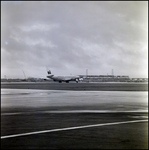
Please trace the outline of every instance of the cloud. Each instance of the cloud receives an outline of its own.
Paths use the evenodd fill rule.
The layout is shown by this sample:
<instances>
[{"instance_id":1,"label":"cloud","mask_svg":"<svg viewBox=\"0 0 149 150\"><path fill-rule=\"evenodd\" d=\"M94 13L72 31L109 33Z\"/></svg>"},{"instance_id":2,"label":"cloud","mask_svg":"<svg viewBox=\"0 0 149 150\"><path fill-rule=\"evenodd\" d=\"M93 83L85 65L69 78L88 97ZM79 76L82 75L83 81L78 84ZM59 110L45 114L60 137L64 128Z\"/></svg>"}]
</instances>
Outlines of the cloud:
<instances>
[{"instance_id":1,"label":"cloud","mask_svg":"<svg viewBox=\"0 0 149 150\"><path fill-rule=\"evenodd\" d=\"M27 2L23 1L19 3L15 2L2 2L1 25L2 32L1 35L2 67L2 75L6 74L10 75L9 71L13 72L13 68L19 68L15 70L17 77L21 67L25 69L29 76L43 75L44 66L49 66L57 74L84 74L87 67L90 74L110 74L112 68L116 74L124 74L133 77L147 77L147 64L148 56L147 58L148 42L148 28L147 2L142 1L140 2L136 1L132 2L113 2L109 1L105 2L92 1L86 2L81 1L79 2L62 2L58 1L44 2L41 1L37 2Z\"/></svg>"},{"instance_id":2,"label":"cloud","mask_svg":"<svg viewBox=\"0 0 149 150\"><path fill-rule=\"evenodd\" d=\"M37 23L39 24L35 24L28 26L21 26L19 27L22 31L27 32L35 31L40 32L45 32L46 30L46 32L51 30L55 28L58 28L60 26L57 24L50 24L52 25L45 24L41 24Z\"/></svg>"}]
</instances>

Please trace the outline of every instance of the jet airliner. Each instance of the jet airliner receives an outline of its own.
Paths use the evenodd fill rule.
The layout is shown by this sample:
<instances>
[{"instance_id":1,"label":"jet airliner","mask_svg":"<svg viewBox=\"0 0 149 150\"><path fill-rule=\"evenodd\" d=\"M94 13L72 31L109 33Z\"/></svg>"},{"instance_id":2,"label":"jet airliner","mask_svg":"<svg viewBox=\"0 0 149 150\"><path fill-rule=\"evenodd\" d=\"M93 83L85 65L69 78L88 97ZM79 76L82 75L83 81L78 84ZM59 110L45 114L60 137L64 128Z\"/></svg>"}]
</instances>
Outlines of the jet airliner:
<instances>
[{"instance_id":1,"label":"jet airliner","mask_svg":"<svg viewBox=\"0 0 149 150\"><path fill-rule=\"evenodd\" d=\"M82 80L84 80L79 76L71 76L73 75L67 76L56 76L50 73L52 72L49 70L46 72L48 73L47 78L53 79L53 81L58 81L60 83L64 82L69 83L69 81L76 81L76 83L77 83Z\"/></svg>"}]
</instances>

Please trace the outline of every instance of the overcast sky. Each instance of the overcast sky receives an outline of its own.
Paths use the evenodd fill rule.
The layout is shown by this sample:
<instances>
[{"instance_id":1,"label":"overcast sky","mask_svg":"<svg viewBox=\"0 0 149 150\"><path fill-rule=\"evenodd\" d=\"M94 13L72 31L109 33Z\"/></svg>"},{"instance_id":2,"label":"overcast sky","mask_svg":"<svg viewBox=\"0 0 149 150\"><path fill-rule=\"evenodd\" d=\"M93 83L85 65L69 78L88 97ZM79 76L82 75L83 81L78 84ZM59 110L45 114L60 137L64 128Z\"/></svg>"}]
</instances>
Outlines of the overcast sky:
<instances>
[{"instance_id":1,"label":"overcast sky","mask_svg":"<svg viewBox=\"0 0 149 150\"><path fill-rule=\"evenodd\" d=\"M23 71L27 77L46 77L46 67L51 70L54 75L75 75L86 74L86 69L88 69L88 75L111 75L113 70L114 75L127 75L130 77L148 77L148 1L102 1L44 1L46 2L38 1L34 2L28 1L11 1L3 1L1 4L1 76L3 79L5 75L9 78L24 78Z\"/></svg>"}]
</instances>

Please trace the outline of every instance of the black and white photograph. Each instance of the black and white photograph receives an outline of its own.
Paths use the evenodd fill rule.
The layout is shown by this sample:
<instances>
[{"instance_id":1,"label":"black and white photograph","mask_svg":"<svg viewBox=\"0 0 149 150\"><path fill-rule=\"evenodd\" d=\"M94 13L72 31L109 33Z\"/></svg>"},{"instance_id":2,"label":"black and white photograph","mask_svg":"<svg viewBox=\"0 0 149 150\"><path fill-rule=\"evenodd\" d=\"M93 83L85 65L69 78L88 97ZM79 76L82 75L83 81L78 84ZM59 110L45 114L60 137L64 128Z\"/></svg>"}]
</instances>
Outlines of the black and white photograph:
<instances>
[{"instance_id":1,"label":"black and white photograph","mask_svg":"<svg viewBox=\"0 0 149 150\"><path fill-rule=\"evenodd\" d=\"M1 1L1 149L148 149L148 1Z\"/></svg>"}]
</instances>

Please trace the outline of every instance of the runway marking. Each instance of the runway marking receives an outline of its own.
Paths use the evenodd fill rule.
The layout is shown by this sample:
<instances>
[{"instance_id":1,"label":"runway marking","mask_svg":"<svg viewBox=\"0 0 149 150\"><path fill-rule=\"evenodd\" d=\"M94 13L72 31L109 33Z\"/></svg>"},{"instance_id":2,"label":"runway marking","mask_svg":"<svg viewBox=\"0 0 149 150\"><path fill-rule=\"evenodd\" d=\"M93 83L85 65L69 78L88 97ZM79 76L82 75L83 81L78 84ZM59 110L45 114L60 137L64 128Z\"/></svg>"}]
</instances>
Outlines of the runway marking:
<instances>
[{"instance_id":1,"label":"runway marking","mask_svg":"<svg viewBox=\"0 0 149 150\"><path fill-rule=\"evenodd\" d=\"M111 110L61 110L63 111L59 110L52 110L54 111L50 110L52 111L42 111L28 112L20 112L6 113L1 113L1 116L12 115L28 114L45 113L127 113L136 112L134 113L144 112L144 113L149 111L147 110L130 110L126 111L128 110L122 111L121 111L117 110L119 111L115 110L117 111Z\"/></svg>"},{"instance_id":2,"label":"runway marking","mask_svg":"<svg viewBox=\"0 0 149 150\"><path fill-rule=\"evenodd\" d=\"M10 115L14 115L23 114L20 112L15 112L13 113L2 113L1 116Z\"/></svg>"},{"instance_id":3,"label":"runway marking","mask_svg":"<svg viewBox=\"0 0 149 150\"><path fill-rule=\"evenodd\" d=\"M104 126L112 125L123 124L129 123L144 122L149 120L134 120L132 121L118 122L110 123L96 124L92 125L88 125L75 127L62 128L58 129L47 130L41 131L31 132L27 133L17 134L12 135L2 136L1 139L11 138L16 137L24 136L37 134L46 133L53 132L62 131L71 130L85 128L93 127Z\"/></svg>"},{"instance_id":4,"label":"runway marking","mask_svg":"<svg viewBox=\"0 0 149 150\"><path fill-rule=\"evenodd\" d=\"M128 110L123 111L115 110L65 110L59 111L60 110L56 111L43 111L43 113L123 113L127 112L125 113L133 112L137 113L142 112L148 112L148 110L130 110L126 111Z\"/></svg>"}]
</instances>

